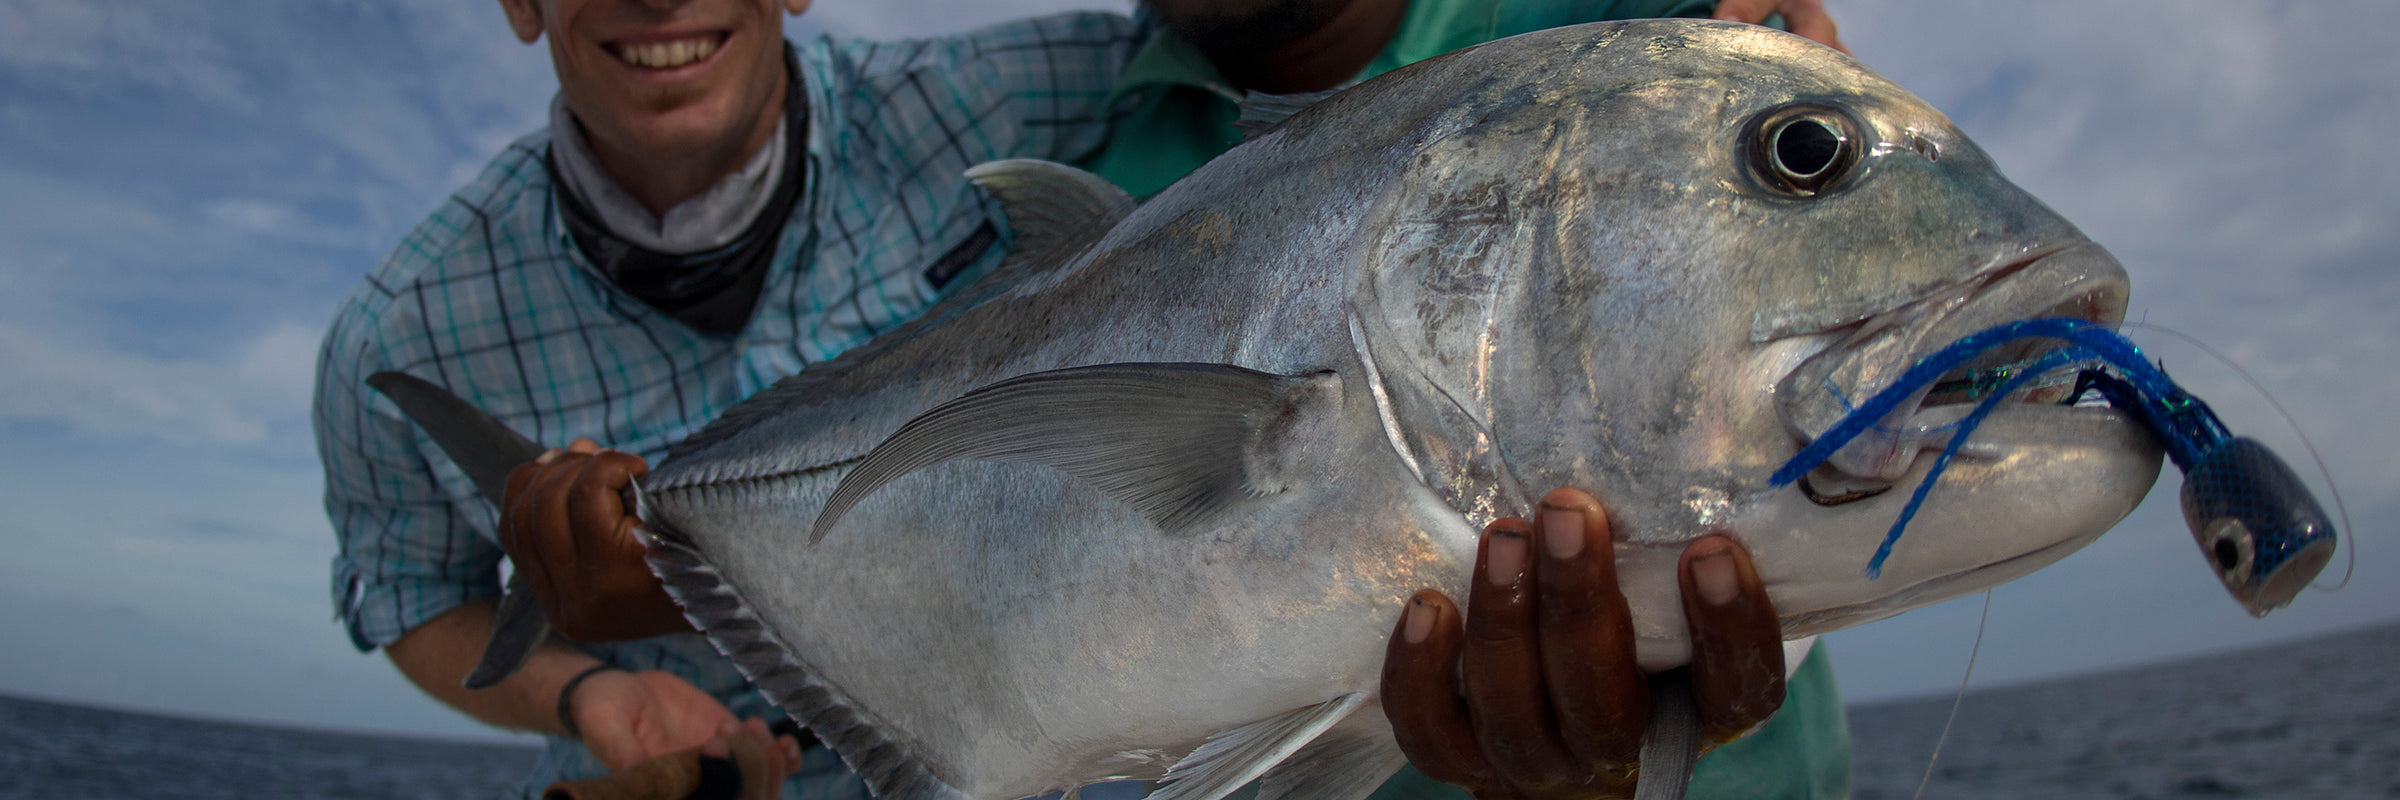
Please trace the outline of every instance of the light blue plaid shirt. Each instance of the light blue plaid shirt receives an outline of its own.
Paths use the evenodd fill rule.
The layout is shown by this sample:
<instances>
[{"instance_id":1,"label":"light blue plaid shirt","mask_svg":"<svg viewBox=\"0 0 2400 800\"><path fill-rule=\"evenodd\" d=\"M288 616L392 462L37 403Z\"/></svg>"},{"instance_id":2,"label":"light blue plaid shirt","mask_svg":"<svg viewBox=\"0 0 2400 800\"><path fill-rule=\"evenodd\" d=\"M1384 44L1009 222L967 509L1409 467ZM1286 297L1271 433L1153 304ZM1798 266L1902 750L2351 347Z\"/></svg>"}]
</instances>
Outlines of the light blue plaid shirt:
<instances>
[{"instance_id":1,"label":"light blue plaid shirt","mask_svg":"<svg viewBox=\"0 0 2400 800\"><path fill-rule=\"evenodd\" d=\"M464 602L499 594L496 513L465 476L363 379L374 371L402 370L442 385L538 442L555 446L583 436L654 461L728 407L791 373L852 348L924 311L948 287L970 282L1000 258L994 212L961 173L974 163L1016 157L1077 161L1105 142L1110 114L1103 104L1140 33L1121 15L1080 13L1010 23L951 38L878 43L824 39L797 46L798 66L808 99L806 186L779 241L755 312L743 330L725 337L700 333L619 290L578 252L562 224L545 162L547 131L520 138L423 222L342 302L321 351L313 420L326 476L326 507L341 544L331 574L337 614L362 652L391 643L412 628ZM702 637L688 634L584 649L619 667L672 671L722 699L737 715L780 717ZM864 798L863 786L820 749L785 794ZM524 790L605 771L577 742L554 739Z\"/></svg>"}]
</instances>

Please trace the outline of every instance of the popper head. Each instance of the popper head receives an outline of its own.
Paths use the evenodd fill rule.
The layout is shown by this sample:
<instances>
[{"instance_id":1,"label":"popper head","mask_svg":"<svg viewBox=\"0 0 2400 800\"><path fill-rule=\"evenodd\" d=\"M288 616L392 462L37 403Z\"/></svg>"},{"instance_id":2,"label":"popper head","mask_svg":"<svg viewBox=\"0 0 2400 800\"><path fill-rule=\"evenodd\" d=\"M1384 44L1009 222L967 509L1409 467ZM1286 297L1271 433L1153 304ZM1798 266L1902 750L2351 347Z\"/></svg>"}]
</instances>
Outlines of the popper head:
<instances>
[{"instance_id":1,"label":"popper head","mask_svg":"<svg viewBox=\"0 0 2400 800\"><path fill-rule=\"evenodd\" d=\"M2254 616L2261 617L2288 604L2329 562L2336 548L2335 528L2311 493L2283 460L2253 438L2237 437L2205 454L2188 468L2181 494L2182 509L2195 538L2230 593Z\"/></svg>"}]
</instances>

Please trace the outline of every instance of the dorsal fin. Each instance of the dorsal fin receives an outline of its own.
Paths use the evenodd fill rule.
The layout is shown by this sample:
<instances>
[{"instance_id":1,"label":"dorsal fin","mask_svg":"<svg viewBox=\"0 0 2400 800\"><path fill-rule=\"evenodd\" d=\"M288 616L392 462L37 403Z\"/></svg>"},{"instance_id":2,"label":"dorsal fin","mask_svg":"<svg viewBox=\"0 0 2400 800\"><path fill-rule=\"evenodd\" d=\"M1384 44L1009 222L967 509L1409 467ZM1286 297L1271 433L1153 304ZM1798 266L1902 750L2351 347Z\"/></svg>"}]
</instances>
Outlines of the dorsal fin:
<instances>
[{"instance_id":1,"label":"dorsal fin","mask_svg":"<svg viewBox=\"0 0 2400 800\"><path fill-rule=\"evenodd\" d=\"M1013 159L976 164L964 173L969 180L998 198L1012 236L1011 253L1002 264L1011 265L1070 250L1095 233L1114 225L1136 205L1132 197L1121 188L1096 174L1058 163L1034 159Z\"/></svg>"},{"instance_id":2,"label":"dorsal fin","mask_svg":"<svg viewBox=\"0 0 2400 800\"><path fill-rule=\"evenodd\" d=\"M1242 133L1244 141L1254 139L1296 113L1340 92L1342 87L1330 90L1288 94L1248 93L1238 105L1240 115L1234 123L1235 128Z\"/></svg>"},{"instance_id":3,"label":"dorsal fin","mask_svg":"<svg viewBox=\"0 0 2400 800\"><path fill-rule=\"evenodd\" d=\"M884 484L916 470L953 460L983 460L1041 464L1067 472L1141 512L1171 534L1241 499L1277 495L1307 474L1313 446L1331 439L1339 425L1341 382L1331 373L1285 377L1222 364L1126 363L1070 368L1021 376L976 390L928 411L902 426L847 473L812 525L810 542L818 542L853 505Z\"/></svg>"}]
</instances>

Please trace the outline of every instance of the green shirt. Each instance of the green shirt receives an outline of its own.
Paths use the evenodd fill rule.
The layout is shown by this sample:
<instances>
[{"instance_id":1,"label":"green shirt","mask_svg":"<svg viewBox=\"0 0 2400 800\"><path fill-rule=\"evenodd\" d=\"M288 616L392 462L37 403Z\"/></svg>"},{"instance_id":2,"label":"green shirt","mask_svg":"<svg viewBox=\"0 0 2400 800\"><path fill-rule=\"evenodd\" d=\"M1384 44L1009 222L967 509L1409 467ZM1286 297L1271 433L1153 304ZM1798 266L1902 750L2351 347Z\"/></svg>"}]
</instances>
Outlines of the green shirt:
<instances>
[{"instance_id":1,"label":"green shirt","mask_svg":"<svg viewBox=\"0 0 2400 800\"><path fill-rule=\"evenodd\" d=\"M1117 108L1120 98L1140 97L1131 115L1117 125L1106 148L1078 165L1105 177L1137 197L1148 197L1242 141L1234 125L1242 92L1229 84L1199 48L1162 27L1126 66L1106 107ZM1681 16L1708 17L1716 0L1414 0L1407 9L1392 42L1355 77L1361 80L1456 49L1509 36L1567 25L1607 20Z\"/></svg>"},{"instance_id":2,"label":"green shirt","mask_svg":"<svg viewBox=\"0 0 2400 800\"><path fill-rule=\"evenodd\" d=\"M1227 82L1200 49L1162 28L1131 58L1105 107L1118 107L1121 99L1138 98L1138 105L1116 126L1106 147L1079 164L1141 197L1149 196L1242 141L1234 126L1242 93ZM1850 786L1849 733L1821 640L1789 682L1785 704L1760 731L1711 752L1699 762L1688 796L1695 798L1847 798ZM1413 0L1393 40L1356 78L1361 80L1462 47L1535 30L1603 20L1677 16L1706 17L1714 10L1715 0ZM1381 788L1370 800L1467 800L1463 790L1431 780L1409 767Z\"/></svg>"}]
</instances>

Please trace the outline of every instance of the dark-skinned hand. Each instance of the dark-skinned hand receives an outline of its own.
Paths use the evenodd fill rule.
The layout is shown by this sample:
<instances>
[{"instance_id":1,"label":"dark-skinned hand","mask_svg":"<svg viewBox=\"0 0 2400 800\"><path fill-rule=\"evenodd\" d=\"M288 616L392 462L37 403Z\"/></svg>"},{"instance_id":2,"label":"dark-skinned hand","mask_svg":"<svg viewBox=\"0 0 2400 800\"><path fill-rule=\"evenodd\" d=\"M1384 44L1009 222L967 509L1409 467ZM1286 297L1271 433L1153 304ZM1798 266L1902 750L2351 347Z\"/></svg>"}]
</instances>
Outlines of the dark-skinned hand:
<instances>
[{"instance_id":1,"label":"dark-skinned hand","mask_svg":"<svg viewBox=\"0 0 2400 800\"><path fill-rule=\"evenodd\" d=\"M1782 13L1788 32L1822 43L1847 54L1849 50L1839 39L1836 24L1824 7L1823 0L1721 0L1713 13L1716 19L1761 24L1772 14Z\"/></svg>"},{"instance_id":2,"label":"dark-skinned hand","mask_svg":"<svg viewBox=\"0 0 2400 800\"><path fill-rule=\"evenodd\" d=\"M564 450L554 449L509 473L498 530L502 546L559 633L571 639L590 642L623 641L693 630L644 560L644 548L632 532L640 521L621 499L633 480L647 472L647 464L636 456L600 448L589 439L577 439Z\"/></svg>"},{"instance_id":3,"label":"dark-skinned hand","mask_svg":"<svg viewBox=\"0 0 2400 800\"><path fill-rule=\"evenodd\" d=\"M1466 788L1481 800L1535 800L1630 797L1637 777L1640 743L1649 715L1648 682L1637 666L1629 609L1617 583L1609 525L1600 504L1587 493L1561 488L1542 499L1536 521L1498 519L1485 529L1470 590L1468 618L1440 591L1423 590L1408 602L1388 646L1382 681L1383 705L1407 758L1427 776ZM1690 670L1693 698L1708 747L1731 740L1764 722L1783 702L1785 676L1780 625L1745 549L1728 537L1708 535L1687 545L1677 566L1693 647Z\"/></svg>"}]
</instances>

